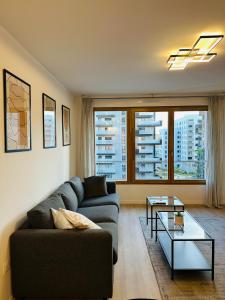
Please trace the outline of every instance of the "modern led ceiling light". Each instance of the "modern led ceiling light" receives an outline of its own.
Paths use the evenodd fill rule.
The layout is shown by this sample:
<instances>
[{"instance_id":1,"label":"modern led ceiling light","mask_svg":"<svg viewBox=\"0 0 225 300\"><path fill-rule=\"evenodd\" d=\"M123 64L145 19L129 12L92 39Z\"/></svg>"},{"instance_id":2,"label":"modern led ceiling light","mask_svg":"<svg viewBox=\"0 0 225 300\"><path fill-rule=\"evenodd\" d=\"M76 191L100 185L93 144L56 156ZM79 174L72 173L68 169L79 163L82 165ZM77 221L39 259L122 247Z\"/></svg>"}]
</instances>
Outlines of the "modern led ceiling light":
<instances>
[{"instance_id":1,"label":"modern led ceiling light","mask_svg":"<svg viewBox=\"0 0 225 300\"><path fill-rule=\"evenodd\" d=\"M167 62L170 66L169 65L169 70L183 70L189 63L200 62L209 62L218 54L209 52L222 40L223 36L224 35L201 35L191 49L179 49L179 51L175 54L170 56Z\"/></svg>"}]
</instances>

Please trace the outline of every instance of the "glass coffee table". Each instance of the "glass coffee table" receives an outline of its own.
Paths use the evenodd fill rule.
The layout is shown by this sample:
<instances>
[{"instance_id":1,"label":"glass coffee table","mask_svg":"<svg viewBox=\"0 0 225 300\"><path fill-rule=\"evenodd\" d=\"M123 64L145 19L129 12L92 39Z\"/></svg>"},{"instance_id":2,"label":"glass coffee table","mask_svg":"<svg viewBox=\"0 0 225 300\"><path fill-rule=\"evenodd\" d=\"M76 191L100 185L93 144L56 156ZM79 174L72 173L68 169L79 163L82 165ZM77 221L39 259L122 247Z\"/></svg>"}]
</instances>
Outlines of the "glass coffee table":
<instances>
[{"instance_id":1,"label":"glass coffee table","mask_svg":"<svg viewBox=\"0 0 225 300\"><path fill-rule=\"evenodd\" d=\"M161 246L169 265L171 269L171 279L174 279L174 271L211 271L211 279L214 280L214 252L215 244L214 240L193 217L186 211L182 212L183 218L183 225L176 225L175 220L176 212L166 211L157 211L156 214L155 226L156 228L156 241L159 240ZM210 242L211 250L210 256L211 256L210 262L205 256L196 243L197 241L206 242ZM164 230L158 231L160 223Z\"/></svg>"},{"instance_id":2,"label":"glass coffee table","mask_svg":"<svg viewBox=\"0 0 225 300\"><path fill-rule=\"evenodd\" d=\"M175 196L147 196L146 199L146 222L148 226L148 220L150 220L151 224L151 238L153 237L153 233L155 230L153 227L153 220L156 218L152 215L154 214L154 209L156 212L159 207L161 211L162 207L166 207L166 210L168 210L168 208L171 208L171 210L175 211L179 210L184 211L184 205L180 199L179 199ZM151 210L150 214L150 218L149 215L149 205Z\"/></svg>"}]
</instances>

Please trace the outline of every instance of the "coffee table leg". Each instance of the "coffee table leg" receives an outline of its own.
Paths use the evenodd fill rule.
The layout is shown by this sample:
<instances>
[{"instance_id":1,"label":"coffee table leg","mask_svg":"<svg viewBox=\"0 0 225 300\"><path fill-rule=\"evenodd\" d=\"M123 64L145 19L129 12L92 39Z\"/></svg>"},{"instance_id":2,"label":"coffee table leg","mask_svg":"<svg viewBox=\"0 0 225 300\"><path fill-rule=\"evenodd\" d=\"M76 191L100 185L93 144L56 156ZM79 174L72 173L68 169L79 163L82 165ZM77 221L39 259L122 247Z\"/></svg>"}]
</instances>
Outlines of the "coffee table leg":
<instances>
[{"instance_id":1,"label":"coffee table leg","mask_svg":"<svg viewBox=\"0 0 225 300\"><path fill-rule=\"evenodd\" d=\"M151 239L153 236L153 207L151 204Z\"/></svg>"},{"instance_id":2,"label":"coffee table leg","mask_svg":"<svg viewBox=\"0 0 225 300\"><path fill-rule=\"evenodd\" d=\"M212 240L212 263L211 261L212 264L211 269L212 267L211 276L212 281L214 281L214 249L215 251L214 247L215 249L214 245L214 243L215 245L214 240Z\"/></svg>"},{"instance_id":3,"label":"coffee table leg","mask_svg":"<svg viewBox=\"0 0 225 300\"><path fill-rule=\"evenodd\" d=\"M146 198L146 222L148 226L148 200Z\"/></svg>"},{"instance_id":4,"label":"coffee table leg","mask_svg":"<svg viewBox=\"0 0 225 300\"><path fill-rule=\"evenodd\" d=\"M171 241L171 280L175 279L174 278L174 241Z\"/></svg>"}]
</instances>

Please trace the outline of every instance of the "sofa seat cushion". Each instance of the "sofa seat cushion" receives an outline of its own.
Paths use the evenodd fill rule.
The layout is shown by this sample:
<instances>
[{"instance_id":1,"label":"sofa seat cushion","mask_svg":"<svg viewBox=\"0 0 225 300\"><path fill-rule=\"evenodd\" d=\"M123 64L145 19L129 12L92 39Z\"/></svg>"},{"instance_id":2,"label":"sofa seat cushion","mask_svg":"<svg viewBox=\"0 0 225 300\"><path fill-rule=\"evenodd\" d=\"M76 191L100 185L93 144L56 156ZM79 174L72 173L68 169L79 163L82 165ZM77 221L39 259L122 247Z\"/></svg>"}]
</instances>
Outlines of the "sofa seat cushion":
<instances>
[{"instance_id":1,"label":"sofa seat cushion","mask_svg":"<svg viewBox=\"0 0 225 300\"><path fill-rule=\"evenodd\" d=\"M55 228L53 219L51 211L51 207L57 210L60 208L65 208L64 202L63 201L60 195L55 194L50 196L45 200L41 202L29 211L27 213L28 220L30 228L41 229L51 229Z\"/></svg>"},{"instance_id":2,"label":"sofa seat cushion","mask_svg":"<svg viewBox=\"0 0 225 300\"><path fill-rule=\"evenodd\" d=\"M113 253L113 264L115 264L117 262L118 258L118 229L117 224L113 223L97 223L102 229L106 230L112 235Z\"/></svg>"},{"instance_id":3,"label":"sofa seat cushion","mask_svg":"<svg viewBox=\"0 0 225 300\"><path fill-rule=\"evenodd\" d=\"M78 199L76 194L69 183L65 183L59 186L59 188L52 194L57 194L61 195L62 198L64 202L66 209L69 210L76 211L78 207Z\"/></svg>"},{"instance_id":4,"label":"sofa seat cushion","mask_svg":"<svg viewBox=\"0 0 225 300\"><path fill-rule=\"evenodd\" d=\"M85 216L89 219L96 223L111 222L117 223L118 219L118 210L116 206L114 205L106 205L102 206L88 207L78 208L77 212Z\"/></svg>"},{"instance_id":5,"label":"sofa seat cushion","mask_svg":"<svg viewBox=\"0 0 225 300\"><path fill-rule=\"evenodd\" d=\"M79 203L83 201L84 197L84 187L81 181L80 177L76 176L74 177L73 177L68 181L65 183L69 183L73 189L77 196L78 200Z\"/></svg>"},{"instance_id":6,"label":"sofa seat cushion","mask_svg":"<svg viewBox=\"0 0 225 300\"><path fill-rule=\"evenodd\" d=\"M109 205L113 205L117 206L117 207L119 211L119 195L117 193L113 193L106 196L97 197L85 199L80 203L79 202L79 207L91 207L96 206Z\"/></svg>"}]
</instances>

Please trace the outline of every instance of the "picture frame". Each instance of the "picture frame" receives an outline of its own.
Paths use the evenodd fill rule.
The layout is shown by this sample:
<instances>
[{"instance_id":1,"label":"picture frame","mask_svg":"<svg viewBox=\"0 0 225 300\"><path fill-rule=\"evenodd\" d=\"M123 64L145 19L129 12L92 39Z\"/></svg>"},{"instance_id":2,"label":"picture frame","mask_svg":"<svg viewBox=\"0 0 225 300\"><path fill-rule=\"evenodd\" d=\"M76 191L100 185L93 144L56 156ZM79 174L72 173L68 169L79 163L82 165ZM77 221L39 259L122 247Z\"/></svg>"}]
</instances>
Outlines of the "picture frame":
<instances>
[{"instance_id":1,"label":"picture frame","mask_svg":"<svg viewBox=\"0 0 225 300\"><path fill-rule=\"evenodd\" d=\"M66 107L67 106L62 105L62 136L63 146L67 146L71 144L71 136L70 119L70 108Z\"/></svg>"},{"instance_id":2,"label":"picture frame","mask_svg":"<svg viewBox=\"0 0 225 300\"><path fill-rule=\"evenodd\" d=\"M29 151L32 149L31 130L31 85L25 81L9 71L3 68L3 80L4 102L4 126L5 148L5 152L9 153L12 152L16 152Z\"/></svg>"},{"instance_id":3,"label":"picture frame","mask_svg":"<svg viewBox=\"0 0 225 300\"><path fill-rule=\"evenodd\" d=\"M55 100L46 94L42 92L42 102L43 122L43 148L46 149L52 148L56 148L57 144L56 131L56 100Z\"/></svg>"}]
</instances>

